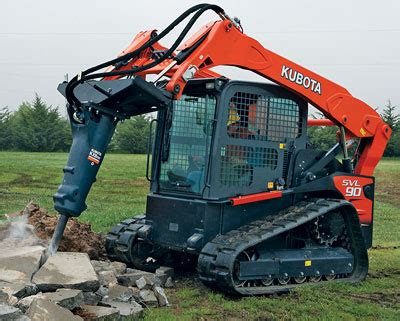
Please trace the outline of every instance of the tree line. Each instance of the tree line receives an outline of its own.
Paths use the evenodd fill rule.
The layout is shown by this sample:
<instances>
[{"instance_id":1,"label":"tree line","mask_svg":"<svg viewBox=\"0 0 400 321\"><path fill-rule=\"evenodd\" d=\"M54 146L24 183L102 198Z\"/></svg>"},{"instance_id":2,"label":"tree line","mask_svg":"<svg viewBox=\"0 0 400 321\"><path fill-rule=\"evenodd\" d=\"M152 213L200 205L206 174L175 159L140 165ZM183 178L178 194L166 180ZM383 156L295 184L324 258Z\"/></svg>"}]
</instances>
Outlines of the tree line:
<instances>
[{"instance_id":1,"label":"tree line","mask_svg":"<svg viewBox=\"0 0 400 321\"><path fill-rule=\"evenodd\" d=\"M64 152L69 151L72 141L71 131L69 122L66 118L61 116L57 108L47 105L39 95L36 95L32 102L23 102L14 113L7 108L0 109L0 150L26 151L29 152ZM149 133L149 119L143 115L132 118L119 124L110 146L110 150L125 153L146 153Z\"/></svg>"},{"instance_id":2,"label":"tree line","mask_svg":"<svg viewBox=\"0 0 400 321\"><path fill-rule=\"evenodd\" d=\"M49 152L68 151L72 141L71 132L69 122L66 118L61 116L57 108L47 105L37 94L32 102L25 102L21 104L15 112L10 112L8 108L4 108L0 110L0 150L9 150L35 152ZM117 126L116 132L110 145L110 150L117 152L142 154L147 152L150 119L144 115L140 115L132 118L121 123ZM393 130L391 138L388 144L384 155L389 157L400 156L400 115L395 106L389 101L380 114L384 120ZM309 127L308 132L309 142L315 148L326 150L333 146L336 142L336 138L337 126L331 127Z\"/></svg>"}]
</instances>

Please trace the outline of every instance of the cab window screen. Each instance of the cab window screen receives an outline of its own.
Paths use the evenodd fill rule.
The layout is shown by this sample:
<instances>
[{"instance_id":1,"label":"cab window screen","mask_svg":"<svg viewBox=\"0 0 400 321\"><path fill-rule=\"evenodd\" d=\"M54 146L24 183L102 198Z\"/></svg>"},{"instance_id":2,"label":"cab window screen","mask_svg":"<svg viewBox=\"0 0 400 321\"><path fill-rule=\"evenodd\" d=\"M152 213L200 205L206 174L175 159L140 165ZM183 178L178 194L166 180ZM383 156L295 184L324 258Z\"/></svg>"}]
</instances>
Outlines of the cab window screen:
<instances>
[{"instance_id":1,"label":"cab window screen","mask_svg":"<svg viewBox=\"0 0 400 321\"><path fill-rule=\"evenodd\" d=\"M229 136L233 138L283 142L297 138L301 133L301 128L300 109L297 103L292 100L284 98L278 98L241 92L237 92L231 99L228 106L229 110L228 115L227 131Z\"/></svg>"},{"instance_id":2,"label":"cab window screen","mask_svg":"<svg viewBox=\"0 0 400 321\"><path fill-rule=\"evenodd\" d=\"M183 96L180 100L174 102L172 112L172 119L171 126L167 128L165 134L170 138L163 143L167 145L162 147L168 150L167 156L161 161L160 181L160 189L168 191L186 192L199 194L203 191L205 183L206 165L210 150L214 116L215 112L216 99L212 96L196 97Z\"/></svg>"}]
</instances>

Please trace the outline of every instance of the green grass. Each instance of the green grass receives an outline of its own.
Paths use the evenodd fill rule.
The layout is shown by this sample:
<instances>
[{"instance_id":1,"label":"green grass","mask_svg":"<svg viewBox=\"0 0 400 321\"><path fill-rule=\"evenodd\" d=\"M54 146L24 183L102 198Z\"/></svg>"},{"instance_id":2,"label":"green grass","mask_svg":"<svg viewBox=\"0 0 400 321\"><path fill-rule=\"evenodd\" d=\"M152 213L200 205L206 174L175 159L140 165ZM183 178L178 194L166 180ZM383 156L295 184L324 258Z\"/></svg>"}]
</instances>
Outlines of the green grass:
<instances>
[{"instance_id":1,"label":"green grass","mask_svg":"<svg viewBox=\"0 0 400 321\"><path fill-rule=\"evenodd\" d=\"M106 232L115 223L127 218L143 213L145 208L146 194L148 190L149 184L145 177L146 155L122 155L108 154L98 174L97 181L93 186L87 201L88 208L81 217L82 221L91 223L94 230L100 232ZM34 153L0 152L0 214L19 211L31 200L53 212L53 202L52 197L62 179L62 169L65 165L67 160L67 153Z\"/></svg>"},{"instance_id":2,"label":"green grass","mask_svg":"<svg viewBox=\"0 0 400 321\"><path fill-rule=\"evenodd\" d=\"M296 319L303 320L332 320L336 319L353 320L400 320L400 189L398 185L400 181L400 159L386 159L381 161L376 171L376 192L374 236L374 247L369 251L370 259L370 270L368 278L360 284L326 284L318 286L307 286L286 295L264 297L234 298L210 290L197 281L187 282L175 289L166 289L172 304L171 308L147 309L145 315L145 320L251 320L255 319L288 320ZM145 155L124 155L108 154L88 199L88 210L79 218L83 221L91 223L94 230L105 232L114 224L122 220L144 212L148 183L145 178ZM63 167L67 158L66 154L0 152L0 215L21 210L28 201L33 201L53 212L52 196L61 180Z\"/></svg>"}]
</instances>

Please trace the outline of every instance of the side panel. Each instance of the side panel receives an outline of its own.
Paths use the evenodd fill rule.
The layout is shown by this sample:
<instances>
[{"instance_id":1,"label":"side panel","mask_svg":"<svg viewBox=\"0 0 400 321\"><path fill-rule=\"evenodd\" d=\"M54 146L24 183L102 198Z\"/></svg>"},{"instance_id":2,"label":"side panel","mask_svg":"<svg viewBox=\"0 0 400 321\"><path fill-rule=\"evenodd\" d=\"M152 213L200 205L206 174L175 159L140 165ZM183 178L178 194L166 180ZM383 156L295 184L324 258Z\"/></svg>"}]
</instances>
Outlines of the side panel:
<instances>
[{"instance_id":1,"label":"side panel","mask_svg":"<svg viewBox=\"0 0 400 321\"><path fill-rule=\"evenodd\" d=\"M374 198L374 177L349 176L346 175L342 176L334 176L334 186L338 189L345 199L351 202L357 210L367 248L372 247L373 231L373 220Z\"/></svg>"},{"instance_id":2,"label":"side panel","mask_svg":"<svg viewBox=\"0 0 400 321\"><path fill-rule=\"evenodd\" d=\"M146 218L147 224L152 226L150 241L167 248L170 248L182 251L191 250L200 251L205 244L213 239L219 234L224 234L233 229L236 229L253 221L275 213L282 209L292 205L292 196L286 195L279 199L275 199L241 205L237 206L233 206L228 202L209 202L201 200L187 199L155 194L149 194L147 200ZM195 236L196 242L192 243L190 238Z\"/></svg>"},{"instance_id":3,"label":"side panel","mask_svg":"<svg viewBox=\"0 0 400 321\"><path fill-rule=\"evenodd\" d=\"M374 183L374 179L371 177L349 176L336 176L333 178L335 187L338 189L345 199L351 202L357 210L360 220L361 224L372 224L373 216L373 205Z\"/></svg>"},{"instance_id":4,"label":"side panel","mask_svg":"<svg viewBox=\"0 0 400 321\"><path fill-rule=\"evenodd\" d=\"M205 203L201 201L190 200L181 199L173 197L168 197L149 194L147 199L146 220L154 222L151 235L152 241L153 241L159 244L169 245L182 248L186 248L186 241L195 231L195 229L203 229L203 224L205 212Z\"/></svg>"},{"instance_id":5,"label":"side panel","mask_svg":"<svg viewBox=\"0 0 400 321\"><path fill-rule=\"evenodd\" d=\"M367 248L372 247L373 218L374 192L374 177L368 176L361 176L354 174L350 174L342 172L337 172L337 173L306 183L294 188L293 192L299 195L309 195L310 197L341 198L345 199L353 204L356 209L358 214Z\"/></svg>"}]
</instances>

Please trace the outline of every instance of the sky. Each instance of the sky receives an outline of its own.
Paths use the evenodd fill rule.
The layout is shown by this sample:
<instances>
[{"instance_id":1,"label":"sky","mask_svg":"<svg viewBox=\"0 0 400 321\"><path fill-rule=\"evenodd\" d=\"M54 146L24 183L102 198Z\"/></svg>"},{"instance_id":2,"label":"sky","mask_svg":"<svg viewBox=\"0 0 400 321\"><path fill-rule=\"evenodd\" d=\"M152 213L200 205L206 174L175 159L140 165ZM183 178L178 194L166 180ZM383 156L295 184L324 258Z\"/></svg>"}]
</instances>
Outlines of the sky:
<instances>
[{"instance_id":1,"label":"sky","mask_svg":"<svg viewBox=\"0 0 400 321\"><path fill-rule=\"evenodd\" d=\"M151 29L161 30L185 10L200 2L185 0L152 1L102 0L91 1L77 0L60 1L56 0L1 0L0 16L0 108L7 106L14 111L22 101L32 101L36 91L48 105L59 106L61 114L65 114L64 98L55 90L67 72L70 78L89 67L113 58L127 46L138 32ZM353 95L375 108L384 106L389 98L394 105L400 106L400 18L400 1L394 0L346 0L324 1L309 0L247 1L226 0L211 2L222 6L228 14L240 18L246 34L257 39L265 47L345 87ZM220 68L218 70L231 78L260 81L260 77L245 71ZM210 11L194 27L193 32L209 21L219 19ZM162 44L170 45L181 29L176 29Z\"/></svg>"}]
</instances>

